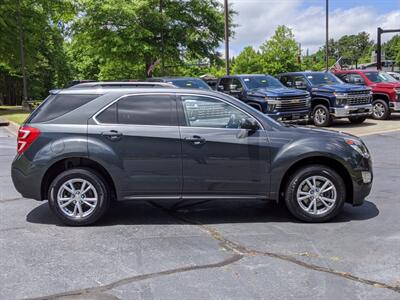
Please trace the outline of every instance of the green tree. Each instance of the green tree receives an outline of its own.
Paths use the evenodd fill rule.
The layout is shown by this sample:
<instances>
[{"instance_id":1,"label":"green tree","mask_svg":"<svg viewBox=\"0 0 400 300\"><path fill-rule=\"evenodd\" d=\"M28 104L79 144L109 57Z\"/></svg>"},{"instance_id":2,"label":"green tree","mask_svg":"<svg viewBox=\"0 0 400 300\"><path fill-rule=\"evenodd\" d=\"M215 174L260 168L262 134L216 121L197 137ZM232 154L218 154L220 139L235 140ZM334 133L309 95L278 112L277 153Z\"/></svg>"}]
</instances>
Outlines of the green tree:
<instances>
[{"instance_id":1,"label":"green tree","mask_svg":"<svg viewBox=\"0 0 400 300\"><path fill-rule=\"evenodd\" d=\"M369 52L373 43L370 39L369 34L365 32L361 32L356 35L347 35L343 36L338 40L336 44L337 50L337 57L343 57L344 61L348 64L354 64L357 68L359 60L371 54Z\"/></svg>"},{"instance_id":2,"label":"green tree","mask_svg":"<svg viewBox=\"0 0 400 300\"><path fill-rule=\"evenodd\" d=\"M52 88L63 85L67 81L69 77L67 58L64 51L63 45L64 41L63 34L65 24L74 16L74 7L69 0L39 0L35 1L29 0L4 0L0 6L0 63L9 75L15 75L22 78L25 69L28 88L28 98L38 98L42 97ZM25 68L23 68L22 60L25 62Z\"/></svg>"},{"instance_id":3,"label":"green tree","mask_svg":"<svg viewBox=\"0 0 400 300\"><path fill-rule=\"evenodd\" d=\"M392 38L382 45L382 49L385 54L386 59L391 60L396 60L396 58L399 54L400 39L400 35L396 35L392 37Z\"/></svg>"},{"instance_id":4,"label":"green tree","mask_svg":"<svg viewBox=\"0 0 400 300\"><path fill-rule=\"evenodd\" d=\"M182 65L189 61L215 57L217 48L223 40L224 34L224 21L223 8L219 0L181 0L177 1L165 0L81 0L78 15L73 24L67 51L73 62L76 74L86 78L107 79L141 78L146 77L150 66L155 65L155 73L161 76L167 66Z\"/></svg>"},{"instance_id":5,"label":"green tree","mask_svg":"<svg viewBox=\"0 0 400 300\"><path fill-rule=\"evenodd\" d=\"M282 72L297 71L299 67L297 60L298 58L299 48L291 29L283 25L277 27L275 34L260 47L261 51L262 60L263 68L263 72L275 75L276 74Z\"/></svg>"},{"instance_id":6,"label":"green tree","mask_svg":"<svg viewBox=\"0 0 400 300\"><path fill-rule=\"evenodd\" d=\"M248 74L261 73L263 70L263 66L260 53L254 50L252 46L248 46L243 49L243 50L235 59L234 65L233 65L232 69L233 73L240 74Z\"/></svg>"}]
</instances>

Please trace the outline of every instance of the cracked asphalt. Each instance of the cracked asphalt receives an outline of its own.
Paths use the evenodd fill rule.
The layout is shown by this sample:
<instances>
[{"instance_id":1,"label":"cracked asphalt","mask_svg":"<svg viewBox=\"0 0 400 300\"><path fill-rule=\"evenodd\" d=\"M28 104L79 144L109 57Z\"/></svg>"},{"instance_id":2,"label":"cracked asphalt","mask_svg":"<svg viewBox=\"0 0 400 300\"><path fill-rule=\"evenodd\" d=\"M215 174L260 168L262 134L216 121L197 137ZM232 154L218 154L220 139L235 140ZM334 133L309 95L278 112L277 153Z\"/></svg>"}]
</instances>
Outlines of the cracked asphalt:
<instances>
[{"instance_id":1,"label":"cracked asphalt","mask_svg":"<svg viewBox=\"0 0 400 300\"><path fill-rule=\"evenodd\" d=\"M22 198L13 188L10 176L10 165L15 152L15 138L4 129L0 129L0 299L186 299L400 299L400 131L376 134L362 137L372 152L375 176L373 190L363 207L345 206L344 212L332 222L323 224L308 224L296 222L282 206L258 201L215 201L193 206L174 207L172 202L143 202L123 203L113 208L97 226L76 228L62 226L52 215L46 203Z\"/></svg>"}]
</instances>

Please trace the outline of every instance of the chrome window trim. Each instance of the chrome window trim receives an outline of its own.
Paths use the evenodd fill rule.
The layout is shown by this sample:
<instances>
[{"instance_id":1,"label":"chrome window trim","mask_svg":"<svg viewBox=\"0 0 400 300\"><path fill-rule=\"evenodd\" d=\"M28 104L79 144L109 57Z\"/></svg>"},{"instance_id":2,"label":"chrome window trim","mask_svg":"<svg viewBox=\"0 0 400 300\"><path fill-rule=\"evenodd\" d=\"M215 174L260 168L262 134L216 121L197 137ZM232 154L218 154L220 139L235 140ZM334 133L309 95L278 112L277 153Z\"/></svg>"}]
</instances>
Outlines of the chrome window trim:
<instances>
[{"instance_id":1,"label":"chrome window trim","mask_svg":"<svg viewBox=\"0 0 400 300\"><path fill-rule=\"evenodd\" d=\"M208 95L189 94L183 93L176 93L177 97L184 96L189 96L206 97L221 101L228 105L232 106L246 115L250 117L255 120L258 124L260 128L260 129L265 130L264 126L261 123L258 119L250 114L239 107L223 99L216 97ZM187 126L180 126L182 127L199 128L203 128L222 129L241 129L239 128L225 128L207 127L203 127L191 126L185 125ZM180 98L179 101L182 101Z\"/></svg>"},{"instance_id":2,"label":"chrome window trim","mask_svg":"<svg viewBox=\"0 0 400 300\"><path fill-rule=\"evenodd\" d=\"M187 93L180 93L160 92L158 93L140 93L128 94L121 96L109 103L98 111L91 119L95 122L96 125L113 126L121 126L119 125L128 126L140 127L144 126L149 127L147 126L158 127L180 127L199 128L218 129L222 130L231 129L235 129L235 128L224 128L206 127L184 126L176 125L178 126L172 125L155 125L133 124L106 123L98 122L97 116L99 115L108 108L117 102L124 98L132 96L153 95L168 95L177 97L184 96L191 96L206 97L221 101L225 103L234 107L248 116L256 120L260 128L265 131L265 129L261 122L258 119L242 109L233 104L232 104L225 100L220 98L208 95L203 95ZM179 98L177 101L181 101ZM237 129L241 128L236 128Z\"/></svg>"},{"instance_id":3,"label":"chrome window trim","mask_svg":"<svg viewBox=\"0 0 400 300\"><path fill-rule=\"evenodd\" d=\"M97 112L95 114L92 118L94 122L98 125L112 125L137 126L148 126L169 127L176 127L178 126L170 125L154 125L134 124L129 124L109 123L102 123L98 121L97 116L99 115L108 108L117 102L125 98L132 96L154 95L165 95L176 96L176 94L175 93L165 92L159 92L157 93L142 93L126 94L114 100L102 108Z\"/></svg>"}]
</instances>

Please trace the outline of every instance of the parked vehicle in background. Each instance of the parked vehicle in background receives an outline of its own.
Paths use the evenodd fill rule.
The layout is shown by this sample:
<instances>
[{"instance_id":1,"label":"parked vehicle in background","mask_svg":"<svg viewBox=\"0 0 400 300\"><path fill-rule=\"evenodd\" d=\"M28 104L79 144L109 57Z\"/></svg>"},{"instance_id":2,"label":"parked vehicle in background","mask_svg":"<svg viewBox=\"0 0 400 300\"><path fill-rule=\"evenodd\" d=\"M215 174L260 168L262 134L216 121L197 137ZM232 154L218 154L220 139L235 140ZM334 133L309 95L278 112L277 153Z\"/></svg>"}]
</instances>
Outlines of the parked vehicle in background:
<instances>
[{"instance_id":1,"label":"parked vehicle in background","mask_svg":"<svg viewBox=\"0 0 400 300\"><path fill-rule=\"evenodd\" d=\"M211 90L211 87L204 81L202 79L189 77L153 77L155 78L150 78L146 80L149 82L162 82L166 83L171 84L179 88L197 89L210 90Z\"/></svg>"},{"instance_id":2,"label":"parked vehicle in background","mask_svg":"<svg viewBox=\"0 0 400 300\"><path fill-rule=\"evenodd\" d=\"M217 90L232 96L246 103L250 106L271 117L277 120L284 121L291 121L308 120L310 111L310 94L305 91L298 91L287 88L283 85L275 78L269 75L254 74L256 75L239 75L225 76L218 79L217 84Z\"/></svg>"},{"instance_id":3,"label":"parked vehicle in background","mask_svg":"<svg viewBox=\"0 0 400 300\"><path fill-rule=\"evenodd\" d=\"M360 124L364 122L367 117L371 115L372 109L371 101L372 99L370 88L355 85L345 84L330 72L294 72L290 73L279 74L277 77L286 87L306 90L311 93L311 117L315 125L322 127L330 126L334 118L348 118L351 123Z\"/></svg>"},{"instance_id":4,"label":"parked vehicle in background","mask_svg":"<svg viewBox=\"0 0 400 300\"><path fill-rule=\"evenodd\" d=\"M387 72L387 74L388 74L398 81L400 81L400 73L396 72L389 72L391 71Z\"/></svg>"},{"instance_id":5,"label":"parked vehicle in background","mask_svg":"<svg viewBox=\"0 0 400 300\"><path fill-rule=\"evenodd\" d=\"M109 88L155 88L153 87L177 88L173 85L168 83L160 82L155 82L127 81L104 81L100 82L94 81L92 82L82 83L71 86L69 89L91 89L96 88L100 89Z\"/></svg>"},{"instance_id":6,"label":"parked vehicle in background","mask_svg":"<svg viewBox=\"0 0 400 300\"><path fill-rule=\"evenodd\" d=\"M359 138L338 132L290 126L275 121L240 101L222 93L196 89L146 88L105 89L66 89L50 95L40 107L34 111L19 131L17 154L12 164L12 177L15 187L24 197L48 201L53 212L63 222L70 225L86 225L97 221L107 210L112 201L132 200L249 199L283 201L294 216L306 222L322 222L332 219L341 211L345 202L358 206L370 192L373 178L370 153Z\"/></svg>"},{"instance_id":7,"label":"parked vehicle in background","mask_svg":"<svg viewBox=\"0 0 400 300\"><path fill-rule=\"evenodd\" d=\"M373 100L372 104L373 108L372 117L378 120L385 120L390 118L391 112L400 112L400 82L396 81L393 77L384 72L379 71L357 70L341 70L334 73L344 81L354 84L361 85L365 85L371 88L373 93Z\"/></svg>"}]
</instances>

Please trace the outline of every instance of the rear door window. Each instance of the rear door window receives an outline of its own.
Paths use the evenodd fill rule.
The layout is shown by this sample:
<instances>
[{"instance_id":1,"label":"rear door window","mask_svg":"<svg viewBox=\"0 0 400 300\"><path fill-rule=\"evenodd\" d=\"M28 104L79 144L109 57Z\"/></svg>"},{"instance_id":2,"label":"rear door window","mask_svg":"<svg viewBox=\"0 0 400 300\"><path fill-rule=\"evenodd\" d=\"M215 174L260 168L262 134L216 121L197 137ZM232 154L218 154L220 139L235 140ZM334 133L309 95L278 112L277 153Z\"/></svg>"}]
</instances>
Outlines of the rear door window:
<instances>
[{"instance_id":1,"label":"rear door window","mask_svg":"<svg viewBox=\"0 0 400 300\"><path fill-rule=\"evenodd\" d=\"M30 116L27 121L29 123L39 123L49 121L57 118L76 109L81 106L88 103L101 95L95 94L54 94L56 95L51 95L45 100L43 104L38 107Z\"/></svg>"},{"instance_id":2,"label":"rear door window","mask_svg":"<svg viewBox=\"0 0 400 300\"><path fill-rule=\"evenodd\" d=\"M135 96L131 96L125 97L110 106L100 113L96 118L99 123L106 124L117 124L140 125L178 126L175 97L171 95L137 95Z\"/></svg>"}]
</instances>

